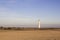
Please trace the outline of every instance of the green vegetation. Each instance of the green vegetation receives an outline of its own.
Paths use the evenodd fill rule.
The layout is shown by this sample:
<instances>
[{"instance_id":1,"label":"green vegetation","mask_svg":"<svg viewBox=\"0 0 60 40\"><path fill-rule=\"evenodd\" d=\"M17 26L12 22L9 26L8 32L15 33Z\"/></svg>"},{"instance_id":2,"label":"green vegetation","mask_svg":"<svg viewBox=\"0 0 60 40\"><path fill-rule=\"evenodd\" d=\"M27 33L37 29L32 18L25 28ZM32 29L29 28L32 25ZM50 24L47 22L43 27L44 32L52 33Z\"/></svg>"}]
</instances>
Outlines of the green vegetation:
<instances>
[{"instance_id":1,"label":"green vegetation","mask_svg":"<svg viewBox=\"0 0 60 40\"><path fill-rule=\"evenodd\" d=\"M54 30L58 29L59 31L60 28L39 28L41 29L37 28L30 28L18 27L5 27L1 26L0 29L1 30Z\"/></svg>"}]
</instances>

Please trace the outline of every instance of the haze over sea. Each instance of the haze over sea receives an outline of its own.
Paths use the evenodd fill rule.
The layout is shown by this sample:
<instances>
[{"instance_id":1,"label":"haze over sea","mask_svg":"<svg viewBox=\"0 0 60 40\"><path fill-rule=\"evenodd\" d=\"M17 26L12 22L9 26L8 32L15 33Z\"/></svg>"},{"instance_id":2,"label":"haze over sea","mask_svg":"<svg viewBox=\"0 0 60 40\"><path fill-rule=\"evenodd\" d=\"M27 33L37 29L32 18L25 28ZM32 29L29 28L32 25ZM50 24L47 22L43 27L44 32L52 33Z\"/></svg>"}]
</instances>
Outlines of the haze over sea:
<instances>
[{"instance_id":1,"label":"haze over sea","mask_svg":"<svg viewBox=\"0 0 60 40\"><path fill-rule=\"evenodd\" d=\"M9 26L14 27L12 26L19 27L38 27L38 19L40 19L41 23L41 28L50 28L51 27L56 28L60 28L60 0L0 0L0 26L6 26L4 27Z\"/></svg>"}]
</instances>

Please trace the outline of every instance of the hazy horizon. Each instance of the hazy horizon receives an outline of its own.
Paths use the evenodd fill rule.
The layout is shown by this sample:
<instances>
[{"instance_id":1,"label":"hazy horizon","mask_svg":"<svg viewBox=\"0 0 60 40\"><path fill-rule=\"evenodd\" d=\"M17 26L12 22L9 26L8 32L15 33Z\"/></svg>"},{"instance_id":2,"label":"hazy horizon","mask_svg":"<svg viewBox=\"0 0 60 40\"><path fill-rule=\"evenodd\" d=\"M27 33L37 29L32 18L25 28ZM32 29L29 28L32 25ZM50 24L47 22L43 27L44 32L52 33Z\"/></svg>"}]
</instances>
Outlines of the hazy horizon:
<instances>
[{"instance_id":1,"label":"hazy horizon","mask_svg":"<svg viewBox=\"0 0 60 40\"><path fill-rule=\"evenodd\" d=\"M56 28L54 27L58 28L59 27L60 29L60 0L0 0L0 26L17 26L15 27L19 26L24 25L22 26L26 25L26 27L30 27L29 26L33 27L37 27L38 23L38 19L40 19L41 23L41 27L43 28L48 27L46 28L51 27L52 27Z\"/></svg>"}]
</instances>

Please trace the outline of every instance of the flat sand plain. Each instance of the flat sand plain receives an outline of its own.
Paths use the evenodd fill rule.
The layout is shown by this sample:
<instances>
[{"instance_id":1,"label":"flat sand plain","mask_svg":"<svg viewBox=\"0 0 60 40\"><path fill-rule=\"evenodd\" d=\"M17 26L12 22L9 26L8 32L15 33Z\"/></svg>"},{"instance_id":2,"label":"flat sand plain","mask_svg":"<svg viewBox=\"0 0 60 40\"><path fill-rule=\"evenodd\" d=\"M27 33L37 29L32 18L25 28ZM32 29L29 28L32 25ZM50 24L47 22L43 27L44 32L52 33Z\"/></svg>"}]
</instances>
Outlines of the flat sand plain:
<instances>
[{"instance_id":1,"label":"flat sand plain","mask_svg":"<svg viewBox=\"0 0 60 40\"><path fill-rule=\"evenodd\" d=\"M24 31L19 30L15 31L17 30L0 30L0 40L60 40L60 30L24 30L26 31L22 30Z\"/></svg>"}]
</instances>

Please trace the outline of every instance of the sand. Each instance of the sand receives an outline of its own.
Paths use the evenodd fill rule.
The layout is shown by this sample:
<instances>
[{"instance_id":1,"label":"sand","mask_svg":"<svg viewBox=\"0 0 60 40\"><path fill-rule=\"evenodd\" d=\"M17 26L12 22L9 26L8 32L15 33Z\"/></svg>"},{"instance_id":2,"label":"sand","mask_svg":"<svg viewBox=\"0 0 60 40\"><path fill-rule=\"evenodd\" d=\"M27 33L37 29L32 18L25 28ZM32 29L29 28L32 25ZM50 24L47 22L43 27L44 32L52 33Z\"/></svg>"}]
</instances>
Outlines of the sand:
<instances>
[{"instance_id":1,"label":"sand","mask_svg":"<svg viewBox=\"0 0 60 40\"><path fill-rule=\"evenodd\" d=\"M59 30L55 31L57 30L28 30L22 31L20 30L21 31L16 30L18 31L14 30L16 31L12 30L0 30L0 40L60 40L60 31Z\"/></svg>"}]
</instances>

